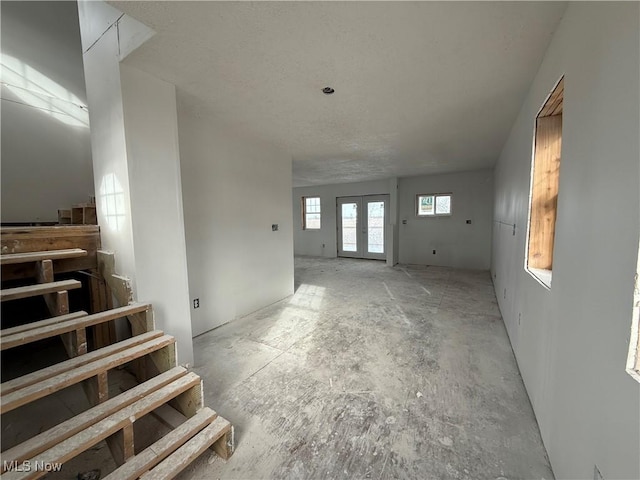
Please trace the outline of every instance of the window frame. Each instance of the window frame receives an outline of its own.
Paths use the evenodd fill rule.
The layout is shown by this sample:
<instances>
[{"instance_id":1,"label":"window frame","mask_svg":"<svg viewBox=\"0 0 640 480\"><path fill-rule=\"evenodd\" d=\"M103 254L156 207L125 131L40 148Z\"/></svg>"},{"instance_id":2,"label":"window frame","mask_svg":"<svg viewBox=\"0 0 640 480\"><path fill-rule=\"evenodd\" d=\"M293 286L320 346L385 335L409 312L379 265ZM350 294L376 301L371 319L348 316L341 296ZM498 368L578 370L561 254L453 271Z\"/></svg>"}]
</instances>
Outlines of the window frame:
<instances>
[{"instance_id":1,"label":"window frame","mask_svg":"<svg viewBox=\"0 0 640 480\"><path fill-rule=\"evenodd\" d=\"M564 73L556 82L542 103L535 116L532 140L530 179L528 213L524 262L524 269L529 274L539 283L548 290L551 289L553 266L553 254L555 246L558 211L559 183L562 154L563 106L564 96ZM539 144L549 143L549 137L541 139L539 132L540 127L539 120L560 115L559 138L558 169L554 172L555 194L553 229L552 239L544 238L538 228L532 233L532 224L535 222L539 223L540 213L535 211L537 219L534 219L534 202L539 202L542 195L540 190L533 192L536 188L536 165L542 171L546 171L547 166L540 166L546 161L541 153L538 157ZM542 268L537 265L531 265L533 253L531 249L532 238L536 234L536 243L552 243L542 254L544 258L548 257L550 264L549 268ZM551 111L559 109L559 114Z\"/></svg>"},{"instance_id":2,"label":"window frame","mask_svg":"<svg viewBox=\"0 0 640 480\"><path fill-rule=\"evenodd\" d=\"M322 205L321 197L317 195L310 196L302 196L301 199L302 226L302 230L315 230L313 231L321 230L322 226L322 210L321 203ZM307 224L307 214L318 214L319 227L309 227ZM307 212L307 199L318 199L318 212Z\"/></svg>"},{"instance_id":3,"label":"window frame","mask_svg":"<svg viewBox=\"0 0 640 480\"><path fill-rule=\"evenodd\" d=\"M638 252L636 271L634 282L631 333L626 368L626 372L635 380L640 383L640 247L639 245Z\"/></svg>"},{"instance_id":4,"label":"window frame","mask_svg":"<svg viewBox=\"0 0 640 480\"><path fill-rule=\"evenodd\" d=\"M427 218L432 218L451 217L453 213L453 192L442 192L440 193L422 193L416 194L415 199L415 216L422 219ZM420 197L427 197L431 195L434 199L433 208L434 213L430 215L428 214L421 215L419 212L420 210ZM450 198L449 203L450 207L448 213L436 213L436 205L438 197L448 197Z\"/></svg>"}]
</instances>

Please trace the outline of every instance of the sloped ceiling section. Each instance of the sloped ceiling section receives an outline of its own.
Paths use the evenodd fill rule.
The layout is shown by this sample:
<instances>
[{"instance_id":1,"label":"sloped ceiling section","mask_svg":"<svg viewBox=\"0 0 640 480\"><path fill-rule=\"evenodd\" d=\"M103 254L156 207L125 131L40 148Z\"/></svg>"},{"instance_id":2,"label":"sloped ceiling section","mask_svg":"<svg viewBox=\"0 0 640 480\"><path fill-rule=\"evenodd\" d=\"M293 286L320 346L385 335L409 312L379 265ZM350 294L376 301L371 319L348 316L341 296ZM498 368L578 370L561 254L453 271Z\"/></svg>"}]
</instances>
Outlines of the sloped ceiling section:
<instances>
[{"instance_id":1,"label":"sloped ceiling section","mask_svg":"<svg viewBox=\"0 0 640 480\"><path fill-rule=\"evenodd\" d=\"M157 34L127 58L126 62L177 85L180 106L198 115L212 115L245 133L266 140L290 152L294 160L294 185L329 184L493 167L566 4L548 2L187 2L109 2L153 29ZM335 88L333 96L321 93L325 85Z\"/></svg>"}]
</instances>

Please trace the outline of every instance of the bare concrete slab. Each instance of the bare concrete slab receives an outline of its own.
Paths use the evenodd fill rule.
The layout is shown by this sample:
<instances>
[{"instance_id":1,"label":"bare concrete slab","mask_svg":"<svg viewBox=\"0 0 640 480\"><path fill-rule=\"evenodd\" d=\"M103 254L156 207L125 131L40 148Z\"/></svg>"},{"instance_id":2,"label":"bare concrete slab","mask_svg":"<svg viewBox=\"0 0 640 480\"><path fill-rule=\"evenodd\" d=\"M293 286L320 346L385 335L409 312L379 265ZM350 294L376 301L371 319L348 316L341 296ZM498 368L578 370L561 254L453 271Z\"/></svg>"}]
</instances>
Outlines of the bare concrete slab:
<instances>
[{"instance_id":1,"label":"bare concrete slab","mask_svg":"<svg viewBox=\"0 0 640 480\"><path fill-rule=\"evenodd\" d=\"M181 475L182 479L334 478L409 479L553 479L540 434L499 313L488 272L455 270L449 268L401 265L391 269L381 262L340 259L296 258L296 295L195 339L195 371L204 378L205 401L236 426L236 453L227 463L212 454L205 454Z\"/></svg>"}]
</instances>

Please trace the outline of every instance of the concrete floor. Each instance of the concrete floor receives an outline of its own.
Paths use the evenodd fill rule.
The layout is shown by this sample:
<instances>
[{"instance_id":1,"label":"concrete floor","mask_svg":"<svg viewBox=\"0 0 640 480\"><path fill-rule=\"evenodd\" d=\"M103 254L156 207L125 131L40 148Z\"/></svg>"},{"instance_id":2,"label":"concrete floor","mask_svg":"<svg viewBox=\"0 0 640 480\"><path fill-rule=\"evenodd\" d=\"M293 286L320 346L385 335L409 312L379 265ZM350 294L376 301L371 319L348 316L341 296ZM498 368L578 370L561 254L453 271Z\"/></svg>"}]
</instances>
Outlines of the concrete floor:
<instances>
[{"instance_id":1,"label":"concrete floor","mask_svg":"<svg viewBox=\"0 0 640 480\"><path fill-rule=\"evenodd\" d=\"M549 479L553 477L532 410L502 322L488 272L414 266L387 267L382 262L341 259L296 258L296 295L195 339L196 371L204 378L205 402L235 424L237 453L227 462L206 453L180 475L182 479L332 478L411 479Z\"/></svg>"}]
</instances>

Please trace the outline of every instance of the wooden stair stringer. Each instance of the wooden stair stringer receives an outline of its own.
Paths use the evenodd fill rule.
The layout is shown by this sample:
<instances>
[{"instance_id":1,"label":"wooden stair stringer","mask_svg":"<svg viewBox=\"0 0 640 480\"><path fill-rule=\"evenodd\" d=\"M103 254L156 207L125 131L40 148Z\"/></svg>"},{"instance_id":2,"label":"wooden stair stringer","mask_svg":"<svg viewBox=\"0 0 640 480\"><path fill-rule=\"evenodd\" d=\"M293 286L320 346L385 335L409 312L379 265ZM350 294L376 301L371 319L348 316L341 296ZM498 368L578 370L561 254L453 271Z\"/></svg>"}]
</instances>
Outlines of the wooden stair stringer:
<instances>
[{"instance_id":1,"label":"wooden stair stringer","mask_svg":"<svg viewBox=\"0 0 640 480\"><path fill-rule=\"evenodd\" d=\"M156 329L151 304L134 304L130 281L114 272L115 261L112 253L98 250L96 254L98 269L108 293L124 306L89 315L83 311L70 313L59 306L57 298L47 302L53 318L1 331L0 349L4 350L58 335L69 340L65 344L70 360L4 383L0 400L0 412L10 411L74 383L81 383L90 402L90 409L1 453L4 463L1 479L39 478L43 472L18 472L16 468L3 471L12 462L64 462L88 449L96 441L105 440L119 468L107 478L171 478L209 447L226 461L234 452L234 429L229 422L204 405L203 384L199 376L177 365L175 339ZM118 318L127 318L131 327L132 338L88 352L85 332L88 327L113 323ZM146 449L136 453L132 422L150 413L171 430ZM21 258L36 264L38 288L45 288L53 276L53 260L73 253L54 252L22 252ZM108 370L124 364L132 365L139 385L112 398L108 397ZM170 394L171 386L187 377L189 385ZM17 255L4 261L13 267L20 259ZM178 470L170 464L177 461L184 465ZM127 477L136 464L136 473Z\"/></svg>"}]
</instances>

